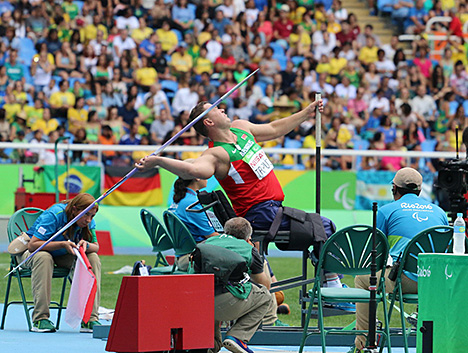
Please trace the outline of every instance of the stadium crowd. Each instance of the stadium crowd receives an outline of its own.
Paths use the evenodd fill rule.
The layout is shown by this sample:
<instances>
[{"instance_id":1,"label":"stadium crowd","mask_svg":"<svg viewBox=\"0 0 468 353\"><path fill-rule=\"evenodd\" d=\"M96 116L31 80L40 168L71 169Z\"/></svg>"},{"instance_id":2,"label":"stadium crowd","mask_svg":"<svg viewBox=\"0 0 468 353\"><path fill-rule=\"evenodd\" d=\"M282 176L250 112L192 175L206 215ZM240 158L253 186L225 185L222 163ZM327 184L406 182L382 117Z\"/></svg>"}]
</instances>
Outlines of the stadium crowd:
<instances>
[{"instance_id":1,"label":"stadium crowd","mask_svg":"<svg viewBox=\"0 0 468 353\"><path fill-rule=\"evenodd\" d=\"M139 145L160 144L181 130L186 123L191 109L200 100L213 102L258 67L260 72L220 105L235 119L245 119L255 123L264 123L287 116L310 103L316 91L321 91L326 103L322 118L323 147L327 149L367 148L378 150L454 150L456 125L462 132L468 112L468 45L463 39L462 29L468 18L465 1L407 0L369 1L370 12L389 17L395 25L395 34L387 44L383 44L370 25L360 23L356 15L347 11L340 0L192 0L107 0L95 1L19 0L0 2L0 141L53 143L60 137L68 137L73 144ZM429 44L424 35L411 43L412 54L407 57L397 33L421 33L428 18L447 14L453 19L446 29L441 24L435 30L446 32L448 41L440 60L431 60ZM311 119L283 138L267 143L265 147L315 148L315 120ZM2 150L0 154L3 162L55 164L54 152L32 148L27 150ZM403 157L362 158L359 168L396 171L407 164ZM131 165L147 152L124 153L105 151L104 162L109 165ZM75 152L69 156L58 154L59 163L70 157L72 163L95 164L98 156L92 152ZM334 170L348 170L352 165L350 157L334 157L326 160L325 167ZM190 128L175 143L182 145L202 145L207 142ZM280 166L295 164L291 156L273 155L273 161ZM314 168L313 161L304 159L300 163L303 168ZM192 152L176 158L194 157Z\"/></svg>"}]
</instances>

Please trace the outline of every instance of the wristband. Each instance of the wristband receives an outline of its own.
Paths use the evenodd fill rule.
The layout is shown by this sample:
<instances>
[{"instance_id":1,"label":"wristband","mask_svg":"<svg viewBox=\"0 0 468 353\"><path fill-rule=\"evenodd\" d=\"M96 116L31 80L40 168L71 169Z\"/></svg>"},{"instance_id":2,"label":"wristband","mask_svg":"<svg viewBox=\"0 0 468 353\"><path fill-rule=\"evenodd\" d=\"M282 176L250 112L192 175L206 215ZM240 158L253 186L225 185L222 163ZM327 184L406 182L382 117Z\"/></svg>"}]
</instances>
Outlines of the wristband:
<instances>
[{"instance_id":1,"label":"wristband","mask_svg":"<svg viewBox=\"0 0 468 353\"><path fill-rule=\"evenodd\" d=\"M89 247L89 242L86 242L86 250L84 251L88 251Z\"/></svg>"}]
</instances>

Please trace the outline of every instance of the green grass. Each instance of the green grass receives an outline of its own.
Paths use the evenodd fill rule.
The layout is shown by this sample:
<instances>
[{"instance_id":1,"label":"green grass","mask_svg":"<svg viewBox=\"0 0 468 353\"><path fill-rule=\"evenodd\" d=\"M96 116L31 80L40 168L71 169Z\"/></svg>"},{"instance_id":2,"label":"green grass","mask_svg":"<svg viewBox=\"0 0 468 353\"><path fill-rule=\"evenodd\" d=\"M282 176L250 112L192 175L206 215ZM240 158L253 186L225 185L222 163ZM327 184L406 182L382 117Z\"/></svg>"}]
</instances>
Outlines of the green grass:
<instances>
[{"instance_id":1,"label":"green grass","mask_svg":"<svg viewBox=\"0 0 468 353\"><path fill-rule=\"evenodd\" d=\"M102 270L101 297L101 306L108 308L115 308L116 303L123 275L108 274L108 272L115 271L126 265L132 266L136 261L145 259L149 265L153 265L155 260L155 256L141 255L116 255L114 256L101 256ZM278 280L289 278L300 275L301 271L301 258L272 258L268 258ZM300 326L301 315L299 301L299 287L284 291L285 301L290 307L291 311L291 315L281 315L280 318L283 322L293 326ZM4 253L0 255L0 302L3 304L6 287L7 279L3 277L8 271L10 258L8 254ZM341 316L329 317L325 319L325 325L341 327L351 323L355 318L355 314ZM52 290L52 300L58 299L60 295L60 287L61 281L54 279ZM13 279L10 295L12 299L20 300L20 296L16 279ZM391 327L400 327L398 311L394 311L391 322ZM23 283L25 287L27 298L32 298L31 291L30 280L26 279ZM354 287L353 277L346 276L342 281L351 287ZM406 312L410 313L415 310L415 306L405 305ZM309 277L313 276L313 268L309 263L308 270ZM380 304L378 313L378 317L382 319L382 309ZM316 327L317 321L313 320L310 325ZM68 298L69 285L67 291L66 298Z\"/></svg>"}]
</instances>

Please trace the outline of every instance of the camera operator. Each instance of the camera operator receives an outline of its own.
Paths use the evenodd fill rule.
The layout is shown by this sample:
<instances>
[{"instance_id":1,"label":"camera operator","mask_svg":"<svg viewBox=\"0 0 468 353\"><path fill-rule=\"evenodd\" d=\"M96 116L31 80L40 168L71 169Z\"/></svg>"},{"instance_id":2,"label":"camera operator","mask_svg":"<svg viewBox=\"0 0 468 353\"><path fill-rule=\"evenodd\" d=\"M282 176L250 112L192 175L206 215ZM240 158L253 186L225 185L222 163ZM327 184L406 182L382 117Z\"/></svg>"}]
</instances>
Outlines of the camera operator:
<instances>
[{"instance_id":1,"label":"camera operator","mask_svg":"<svg viewBox=\"0 0 468 353\"><path fill-rule=\"evenodd\" d=\"M412 168L407 167L401 169L396 173L392 183L392 193L395 201L380 208L377 214L377 226L387 237L390 244L390 255L395 262L410 240L420 232L428 228L439 225L448 225L447 215L441 208L434 204L419 197L421 191L422 181L422 177L420 173ZM356 303L356 330L367 330L369 321L369 307L368 303ZM403 293L417 293L417 277L410 273L402 273L402 285ZM368 290L369 285L369 275L364 275L355 277L355 287ZM396 283L388 278L390 268L385 273L385 284L387 292L392 292ZM365 345L365 336L357 336L355 340L355 352L359 352ZM380 277L379 271L376 277Z\"/></svg>"}]
</instances>

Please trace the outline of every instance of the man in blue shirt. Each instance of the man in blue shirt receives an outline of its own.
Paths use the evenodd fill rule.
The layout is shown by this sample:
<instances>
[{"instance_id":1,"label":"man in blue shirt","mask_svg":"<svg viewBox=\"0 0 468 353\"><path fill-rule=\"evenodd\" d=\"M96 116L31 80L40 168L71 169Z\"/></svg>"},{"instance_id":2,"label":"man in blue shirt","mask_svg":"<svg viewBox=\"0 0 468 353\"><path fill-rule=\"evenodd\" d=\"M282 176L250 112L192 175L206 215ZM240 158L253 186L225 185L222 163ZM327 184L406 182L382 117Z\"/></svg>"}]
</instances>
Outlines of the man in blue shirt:
<instances>
[{"instance_id":1,"label":"man in blue shirt","mask_svg":"<svg viewBox=\"0 0 468 353\"><path fill-rule=\"evenodd\" d=\"M420 232L431 227L441 225L448 225L448 221L446 213L438 206L430 202L419 197L421 191L422 181L422 177L420 173L412 168L407 167L399 170L394 177L392 184L392 191L395 201L380 208L377 214L377 228L381 230L387 237L390 245L390 257L395 261L404 250L406 246L412 238ZM356 303L356 330L368 330L369 307L368 303ZM417 293L417 277L409 273L403 273L401 278L403 293ZM355 287L368 290L369 286L369 275L364 276L356 276L355 281ZM386 271L385 276L385 284L387 292L392 292L396 283L387 278L390 271ZM365 337L361 336L357 336L355 340L356 353L365 346ZM380 277L379 272L376 277Z\"/></svg>"}]
</instances>

